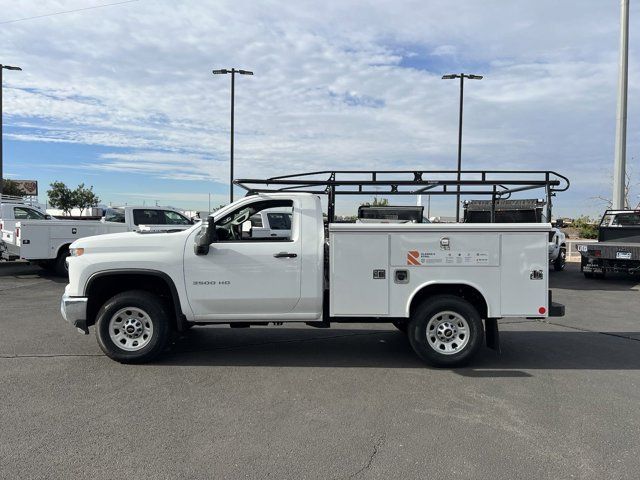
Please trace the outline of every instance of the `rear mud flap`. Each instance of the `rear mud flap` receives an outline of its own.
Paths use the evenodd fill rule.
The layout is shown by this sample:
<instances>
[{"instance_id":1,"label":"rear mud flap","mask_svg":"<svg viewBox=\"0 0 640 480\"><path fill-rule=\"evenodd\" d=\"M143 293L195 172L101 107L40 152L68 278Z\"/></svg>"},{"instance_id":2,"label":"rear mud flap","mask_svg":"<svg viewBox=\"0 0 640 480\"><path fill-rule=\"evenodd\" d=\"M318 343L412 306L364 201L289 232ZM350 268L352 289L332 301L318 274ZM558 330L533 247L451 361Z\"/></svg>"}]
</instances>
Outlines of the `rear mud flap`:
<instances>
[{"instance_id":1,"label":"rear mud flap","mask_svg":"<svg viewBox=\"0 0 640 480\"><path fill-rule=\"evenodd\" d=\"M485 319L485 333L486 343L487 347L494 350L500 354L499 332L497 319L493 318L489 319Z\"/></svg>"}]
</instances>

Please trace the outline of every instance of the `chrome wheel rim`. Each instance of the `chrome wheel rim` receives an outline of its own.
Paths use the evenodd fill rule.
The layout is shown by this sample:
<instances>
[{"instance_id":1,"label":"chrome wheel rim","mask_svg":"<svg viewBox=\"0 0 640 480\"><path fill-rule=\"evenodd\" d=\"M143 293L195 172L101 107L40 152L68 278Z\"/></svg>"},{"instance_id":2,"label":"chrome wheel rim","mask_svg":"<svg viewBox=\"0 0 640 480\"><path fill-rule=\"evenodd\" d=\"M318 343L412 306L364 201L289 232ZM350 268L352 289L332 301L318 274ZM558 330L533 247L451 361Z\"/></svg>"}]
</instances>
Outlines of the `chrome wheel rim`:
<instances>
[{"instance_id":1,"label":"chrome wheel rim","mask_svg":"<svg viewBox=\"0 0 640 480\"><path fill-rule=\"evenodd\" d=\"M469 341L470 332L469 325L465 318L456 312L450 311L442 311L432 316L427 325L426 330L426 339L428 344L432 349L441 354L448 355L456 354L463 350Z\"/></svg>"},{"instance_id":2,"label":"chrome wheel rim","mask_svg":"<svg viewBox=\"0 0 640 480\"><path fill-rule=\"evenodd\" d=\"M109 336L113 343L119 348L126 351L137 351L145 347L150 341L153 335L153 324L149 315L142 309L135 307L126 307L117 311L111 318L109 325Z\"/></svg>"}]
</instances>

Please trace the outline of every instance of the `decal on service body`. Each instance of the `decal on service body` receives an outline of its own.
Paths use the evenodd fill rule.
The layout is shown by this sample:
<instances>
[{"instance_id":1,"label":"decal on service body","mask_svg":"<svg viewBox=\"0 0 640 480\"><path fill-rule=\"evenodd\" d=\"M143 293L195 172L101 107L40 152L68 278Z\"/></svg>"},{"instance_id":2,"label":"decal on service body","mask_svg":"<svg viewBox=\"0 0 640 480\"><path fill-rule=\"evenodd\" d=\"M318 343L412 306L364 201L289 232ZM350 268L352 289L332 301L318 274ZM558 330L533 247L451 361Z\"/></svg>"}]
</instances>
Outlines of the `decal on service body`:
<instances>
[{"instance_id":1,"label":"decal on service body","mask_svg":"<svg viewBox=\"0 0 640 480\"><path fill-rule=\"evenodd\" d=\"M424 266L437 264L442 265L481 265L489 263L489 254L486 252L468 252L446 251L435 251L431 252L425 251L412 250L407 252L407 265L420 266Z\"/></svg>"}]
</instances>

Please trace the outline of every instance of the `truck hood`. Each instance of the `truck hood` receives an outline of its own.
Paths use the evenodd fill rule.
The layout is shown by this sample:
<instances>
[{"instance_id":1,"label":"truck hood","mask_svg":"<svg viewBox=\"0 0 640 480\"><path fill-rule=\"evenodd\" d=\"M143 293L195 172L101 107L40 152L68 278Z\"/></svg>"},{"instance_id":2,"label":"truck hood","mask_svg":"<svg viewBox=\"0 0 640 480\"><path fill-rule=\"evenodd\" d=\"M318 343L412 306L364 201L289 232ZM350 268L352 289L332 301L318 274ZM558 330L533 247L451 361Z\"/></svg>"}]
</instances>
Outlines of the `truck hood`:
<instances>
[{"instance_id":1,"label":"truck hood","mask_svg":"<svg viewBox=\"0 0 640 480\"><path fill-rule=\"evenodd\" d=\"M156 248L165 245L183 242L190 233L191 229L168 233L164 232L141 233L135 232L125 232L99 235L81 238L73 242L70 247L73 248L83 248L96 251L140 250L150 248Z\"/></svg>"}]
</instances>

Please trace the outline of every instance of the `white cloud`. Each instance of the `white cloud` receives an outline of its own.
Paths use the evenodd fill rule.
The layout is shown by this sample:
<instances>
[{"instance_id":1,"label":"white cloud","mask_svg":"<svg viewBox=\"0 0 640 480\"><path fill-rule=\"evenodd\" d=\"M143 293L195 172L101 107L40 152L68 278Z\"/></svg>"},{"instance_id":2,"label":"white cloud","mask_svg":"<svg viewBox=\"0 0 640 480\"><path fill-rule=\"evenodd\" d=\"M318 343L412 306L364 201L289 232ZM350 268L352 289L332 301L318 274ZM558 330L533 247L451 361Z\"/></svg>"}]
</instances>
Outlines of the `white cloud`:
<instances>
[{"instance_id":1,"label":"white cloud","mask_svg":"<svg viewBox=\"0 0 640 480\"><path fill-rule=\"evenodd\" d=\"M470 168L553 168L572 177L574 192L556 200L562 214L562 198L579 206L577 198L595 190L607 195L609 188L606 172L612 160L617 58L618 10L611 2L583 2L580 7L551 1L375 2L284 2L143 0L137 3L5 25L0 30L0 58L25 69L5 75L5 111L9 138L25 141L67 142L119 148L115 151L81 163L86 170L134 172L165 178L227 181L229 76L211 76L211 68L235 66L255 70L255 76L236 78L236 175L261 176L329 168L436 168L455 167L458 84L439 80L444 69L470 69L486 78L468 85L465 100L464 165ZM11 2L0 0L0 21L85 6L81 1ZM637 131L638 83L631 82L630 132ZM638 138L630 134L629 157L638 158ZM640 67L632 54L630 78L637 78ZM398 67L403 61L418 63L421 69ZM637 33L632 32L631 44L637 46Z\"/></svg>"}]
</instances>

